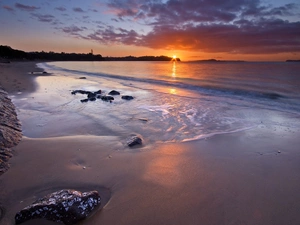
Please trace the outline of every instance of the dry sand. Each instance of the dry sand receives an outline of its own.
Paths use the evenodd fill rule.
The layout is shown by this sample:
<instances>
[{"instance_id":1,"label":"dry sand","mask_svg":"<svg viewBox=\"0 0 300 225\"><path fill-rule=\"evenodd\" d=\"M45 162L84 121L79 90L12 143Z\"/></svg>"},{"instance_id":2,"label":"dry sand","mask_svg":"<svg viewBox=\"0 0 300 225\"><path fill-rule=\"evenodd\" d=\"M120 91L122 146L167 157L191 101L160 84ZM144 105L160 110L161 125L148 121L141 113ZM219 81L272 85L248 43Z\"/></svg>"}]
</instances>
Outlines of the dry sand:
<instances>
[{"instance_id":1,"label":"dry sand","mask_svg":"<svg viewBox=\"0 0 300 225\"><path fill-rule=\"evenodd\" d=\"M94 189L98 190L103 200L101 207L93 216L78 224L117 224L121 225L160 224L245 225L300 225L300 171L299 130L270 124L261 124L257 128L237 133L215 136L209 139L183 143L174 143L154 145L148 145L142 148L130 149L124 147L119 137L82 135L54 138L24 138L15 149L15 155L10 161L11 169L0 177L0 204L2 208L2 216L1 225L14 224L14 216L16 212L31 203L36 199L54 191L64 188L72 188L84 191ZM1 66L1 83L9 93L15 93L16 83L25 90L34 90L34 84L27 72L34 70L34 63L18 63L13 70L14 64ZM40 220L34 220L23 224L31 225L56 223Z\"/></svg>"}]
</instances>

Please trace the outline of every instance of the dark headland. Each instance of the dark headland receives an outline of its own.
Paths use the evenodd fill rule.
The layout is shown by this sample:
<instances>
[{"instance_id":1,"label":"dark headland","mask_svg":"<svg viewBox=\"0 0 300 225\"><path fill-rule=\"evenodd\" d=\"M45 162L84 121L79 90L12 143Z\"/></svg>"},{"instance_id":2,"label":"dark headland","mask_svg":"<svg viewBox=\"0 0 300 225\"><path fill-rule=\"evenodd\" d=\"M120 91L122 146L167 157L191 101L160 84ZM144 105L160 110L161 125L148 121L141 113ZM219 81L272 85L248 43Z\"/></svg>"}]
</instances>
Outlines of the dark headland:
<instances>
[{"instance_id":1,"label":"dark headland","mask_svg":"<svg viewBox=\"0 0 300 225\"><path fill-rule=\"evenodd\" d=\"M175 60L171 57L165 56L143 56L135 57L137 56L114 57L103 57L99 54L93 54L92 49L91 52L86 54L84 53L67 53L63 52L59 53L53 52L52 51L48 52L40 51L42 52L27 52L19 50L14 49L9 46L4 46L0 45L0 61L8 63L10 59L11 60L33 60L56 61L170 61ZM175 61L180 61L180 59L176 57Z\"/></svg>"}]
</instances>

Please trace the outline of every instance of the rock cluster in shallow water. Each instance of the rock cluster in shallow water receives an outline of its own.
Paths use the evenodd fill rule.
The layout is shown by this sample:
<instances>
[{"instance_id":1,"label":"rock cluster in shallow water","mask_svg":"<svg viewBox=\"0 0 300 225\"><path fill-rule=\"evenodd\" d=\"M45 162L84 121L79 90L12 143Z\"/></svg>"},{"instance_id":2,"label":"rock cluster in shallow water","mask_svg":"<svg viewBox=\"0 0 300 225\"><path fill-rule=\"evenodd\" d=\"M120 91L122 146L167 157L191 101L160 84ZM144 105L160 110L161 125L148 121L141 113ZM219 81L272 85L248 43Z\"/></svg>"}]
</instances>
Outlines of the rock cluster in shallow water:
<instances>
[{"instance_id":1,"label":"rock cluster in shallow water","mask_svg":"<svg viewBox=\"0 0 300 225\"><path fill-rule=\"evenodd\" d=\"M22 210L16 214L15 219L16 225L32 219L42 218L67 225L73 225L79 221L84 219L90 215L92 211L94 211L96 207L100 205L101 200L99 195L97 191L83 192L78 191L69 189L65 189L53 193L46 196L38 200L32 204Z\"/></svg>"},{"instance_id":2,"label":"rock cluster in shallow water","mask_svg":"<svg viewBox=\"0 0 300 225\"><path fill-rule=\"evenodd\" d=\"M95 92L88 91L82 90L75 90L70 93L73 95L79 94L86 95L87 95L87 98L80 100L82 103L90 101L96 101L97 99L101 99L102 101L111 102L114 100L115 100L113 96L121 95L119 94L121 93L115 90L110 91L107 95L104 95L102 91L100 90L99 90ZM124 95L120 97L125 100L131 100L135 98L132 96Z\"/></svg>"}]
</instances>

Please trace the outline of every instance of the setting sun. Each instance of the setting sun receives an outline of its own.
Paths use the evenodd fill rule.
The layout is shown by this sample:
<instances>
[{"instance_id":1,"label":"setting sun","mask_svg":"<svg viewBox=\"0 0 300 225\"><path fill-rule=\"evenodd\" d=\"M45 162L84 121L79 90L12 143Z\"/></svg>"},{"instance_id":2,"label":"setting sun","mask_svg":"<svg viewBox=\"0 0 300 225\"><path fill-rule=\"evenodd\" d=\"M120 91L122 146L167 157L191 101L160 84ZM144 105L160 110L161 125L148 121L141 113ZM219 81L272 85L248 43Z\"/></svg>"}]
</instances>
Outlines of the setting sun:
<instances>
[{"instance_id":1,"label":"setting sun","mask_svg":"<svg viewBox=\"0 0 300 225\"><path fill-rule=\"evenodd\" d=\"M177 58L176 55L173 55L173 59L176 59Z\"/></svg>"}]
</instances>

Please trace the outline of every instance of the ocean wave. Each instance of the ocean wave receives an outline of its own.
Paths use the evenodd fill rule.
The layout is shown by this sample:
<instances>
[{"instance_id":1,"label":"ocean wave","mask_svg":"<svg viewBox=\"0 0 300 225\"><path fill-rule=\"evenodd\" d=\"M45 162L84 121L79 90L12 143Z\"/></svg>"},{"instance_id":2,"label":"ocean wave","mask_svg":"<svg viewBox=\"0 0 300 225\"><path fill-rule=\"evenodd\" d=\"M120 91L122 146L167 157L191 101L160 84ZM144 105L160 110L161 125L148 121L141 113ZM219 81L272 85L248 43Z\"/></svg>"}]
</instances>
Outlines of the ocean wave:
<instances>
[{"instance_id":1,"label":"ocean wave","mask_svg":"<svg viewBox=\"0 0 300 225\"><path fill-rule=\"evenodd\" d=\"M101 73L101 71L97 72L90 72L68 69L46 63L39 65L40 66L47 70L53 70L60 73L66 73L74 75L100 77L110 79L114 79L126 86L126 82L133 86L138 88L152 90L157 92L161 91L155 87L157 86L183 90L185 91L181 93L186 93L193 92L205 96L210 96L226 98L232 100L243 100L262 105L261 107L273 108L279 110L293 112L297 113L300 112L300 100L298 95L293 95L287 92L279 91L273 88L263 88L256 85L252 87L248 85L237 84L235 79L230 83L227 79L226 84L219 80L215 80L211 78L202 79L177 77L174 79L169 76L160 76L156 79L142 77L121 75L115 74Z\"/></svg>"}]
</instances>

